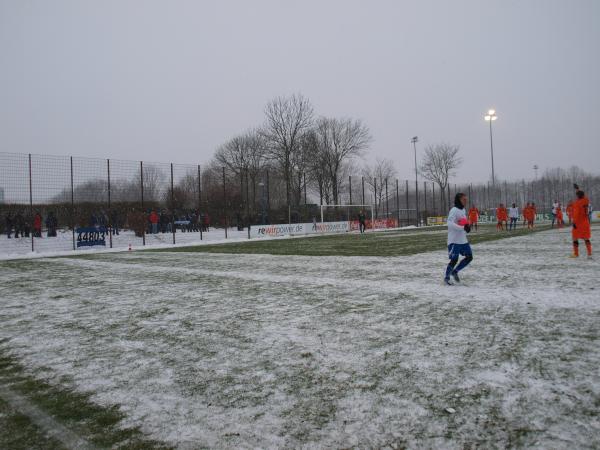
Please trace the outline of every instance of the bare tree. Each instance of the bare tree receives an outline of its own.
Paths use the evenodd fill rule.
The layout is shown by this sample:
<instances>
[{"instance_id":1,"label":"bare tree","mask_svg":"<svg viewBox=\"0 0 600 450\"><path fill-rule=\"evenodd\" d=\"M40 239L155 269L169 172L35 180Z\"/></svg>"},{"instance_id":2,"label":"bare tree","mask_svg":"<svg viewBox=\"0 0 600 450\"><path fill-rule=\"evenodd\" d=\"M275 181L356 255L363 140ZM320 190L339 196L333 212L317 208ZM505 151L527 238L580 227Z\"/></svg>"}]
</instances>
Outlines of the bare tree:
<instances>
[{"instance_id":1,"label":"bare tree","mask_svg":"<svg viewBox=\"0 0 600 450\"><path fill-rule=\"evenodd\" d=\"M420 171L423 177L439 185L441 204L444 205L445 191L448 185L449 178L455 175L455 170L462 164L462 158L458 157L459 146L445 143L432 145L426 147L420 168Z\"/></svg>"},{"instance_id":2,"label":"bare tree","mask_svg":"<svg viewBox=\"0 0 600 450\"><path fill-rule=\"evenodd\" d=\"M266 121L262 134L266 139L269 157L275 161L279 167L285 180L287 207L291 204L292 177L294 176L294 159L300 148L300 140L303 134L310 128L313 118L313 109L308 99L299 94L288 97L278 97L268 103L265 109Z\"/></svg>"},{"instance_id":3,"label":"bare tree","mask_svg":"<svg viewBox=\"0 0 600 450\"><path fill-rule=\"evenodd\" d=\"M315 133L317 141L317 148L320 158L321 163L324 164L325 171L332 189L333 203L339 204L339 188L342 181L341 174L344 164L353 158L361 155L363 151L367 148L372 139L368 128L359 120L328 118L323 117L318 119L315 128Z\"/></svg>"},{"instance_id":4,"label":"bare tree","mask_svg":"<svg viewBox=\"0 0 600 450\"><path fill-rule=\"evenodd\" d=\"M166 188L167 175L165 173L161 168L150 164L143 164L143 176L144 198L150 201L158 201L162 196L161 188Z\"/></svg>"},{"instance_id":5,"label":"bare tree","mask_svg":"<svg viewBox=\"0 0 600 450\"><path fill-rule=\"evenodd\" d=\"M243 198L244 186L244 177L248 178L252 193L247 193L252 200L251 205L256 205L256 198L258 178L266 163L266 153L267 149L264 137L258 131L254 130L241 135L236 136L218 148L215 154L215 163L225 168L239 179L240 185L240 194Z\"/></svg>"},{"instance_id":6,"label":"bare tree","mask_svg":"<svg viewBox=\"0 0 600 450\"><path fill-rule=\"evenodd\" d=\"M396 170L393 161L383 158L384 159L377 158L375 164L371 166L368 165L364 167L362 172L366 183L369 187L373 196L375 205L375 215L377 215L385 200L385 192L383 188L385 184L386 180L392 180L396 175Z\"/></svg>"}]
</instances>

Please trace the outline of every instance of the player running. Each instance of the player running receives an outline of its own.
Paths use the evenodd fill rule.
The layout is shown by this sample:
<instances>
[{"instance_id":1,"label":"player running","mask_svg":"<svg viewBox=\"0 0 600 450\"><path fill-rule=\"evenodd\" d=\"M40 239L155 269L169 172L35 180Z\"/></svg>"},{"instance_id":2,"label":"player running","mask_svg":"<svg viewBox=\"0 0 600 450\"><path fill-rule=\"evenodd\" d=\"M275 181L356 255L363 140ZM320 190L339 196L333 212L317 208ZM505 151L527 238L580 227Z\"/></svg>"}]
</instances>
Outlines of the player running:
<instances>
[{"instance_id":1,"label":"player running","mask_svg":"<svg viewBox=\"0 0 600 450\"><path fill-rule=\"evenodd\" d=\"M504 204L500 203L497 209L496 208L497 224L497 231L500 230L504 230L508 220L508 214Z\"/></svg>"},{"instance_id":2,"label":"player running","mask_svg":"<svg viewBox=\"0 0 600 450\"><path fill-rule=\"evenodd\" d=\"M468 199L464 193L457 193L454 202L454 206L450 211L447 219L448 231L448 253L450 261L446 269L444 281L447 285L452 285L451 275L455 282L460 283L458 273L468 265L473 259L471 247L468 242L467 235L471 229L465 213L465 207ZM457 266L458 260L461 255L464 257Z\"/></svg>"},{"instance_id":3,"label":"player running","mask_svg":"<svg viewBox=\"0 0 600 450\"><path fill-rule=\"evenodd\" d=\"M573 203L572 231L573 247L573 253L570 257L575 258L579 256L579 239L583 239L586 247L588 258L592 259L591 230L588 211L589 207L589 200L582 190L580 190L578 185L574 184L577 198Z\"/></svg>"},{"instance_id":4,"label":"player running","mask_svg":"<svg viewBox=\"0 0 600 450\"><path fill-rule=\"evenodd\" d=\"M472 228L473 226L475 230L478 230L478 221L480 213L477 207L473 204L470 208L468 214L468 215L469 222Z\"/></svg>"}]
</instances>

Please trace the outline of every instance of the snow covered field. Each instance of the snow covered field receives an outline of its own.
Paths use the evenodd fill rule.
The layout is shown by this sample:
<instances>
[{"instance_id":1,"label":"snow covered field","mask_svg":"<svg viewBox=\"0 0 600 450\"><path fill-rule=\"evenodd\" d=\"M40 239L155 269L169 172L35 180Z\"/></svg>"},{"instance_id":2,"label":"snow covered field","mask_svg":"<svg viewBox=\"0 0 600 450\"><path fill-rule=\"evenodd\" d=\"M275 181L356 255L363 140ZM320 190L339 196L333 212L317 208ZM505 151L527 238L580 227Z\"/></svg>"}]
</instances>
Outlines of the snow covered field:
<instances>
[{"instance_id":1,"label":"snow covered field","mask_svg":"<svg viewBox=\"0 0 600 450\"><path fill-rule=\"evenodd\" d=\"M569 259L569 229L562 229L475 245L475 261L463 274L463 286L443 287L441 278L447 256L444 250L402 257L318 257L135 252L0 263L0 350L16 356L33 375L86 392L100 405L118 405L127 415L127 425L138 425L153 438L184 448L290 448L405 447L470 448L479 447L600 448L600 260Z\"/></svg>"}]
</instances>

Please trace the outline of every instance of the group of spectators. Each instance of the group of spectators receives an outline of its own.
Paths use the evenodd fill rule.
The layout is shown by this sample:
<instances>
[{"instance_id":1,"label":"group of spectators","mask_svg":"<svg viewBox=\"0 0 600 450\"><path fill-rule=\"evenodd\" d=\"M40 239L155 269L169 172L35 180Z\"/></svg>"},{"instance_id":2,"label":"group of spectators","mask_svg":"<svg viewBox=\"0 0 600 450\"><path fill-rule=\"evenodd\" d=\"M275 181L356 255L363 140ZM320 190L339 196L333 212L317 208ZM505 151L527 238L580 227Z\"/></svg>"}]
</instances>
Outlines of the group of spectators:
<instances>
[{"instance_id":1,"label":"group of spectators","mask_svg":"<svg viewBox=\"0 0 600 450\"><path fill-rule=\"evenodd\" d=\"M108 230L114 235L119 235L119 232L122 227L122 222L121 215L117 209L110 210L110 215L103 210L93 212L90 216L89 223L89 227L104 227Z\"/></svg>"},{"instance_id":2,"label":"group of spectators","mask_svg":"<svg viewBox=\"0 0 600 450\"><path fill-rule=\"evenodd\" d=\"M49 212L44 221L44 219L39 211L34 214L32 218L28 213L23 214L20 210L14 213L8 212L5 217L5 225L4 230L8 239L12 238L14 232L14 238L24 237L27 238L31 236L38 238L42 238L42 227L45 222L47 237L57 237L57 232L58 222L56 217L53 212Z\"/></svg>"},{"instance_id":3,"label":"group of spectators","mask_svg":"<svg viewBox=\"0 0 600 450\"><path fill-rule=\"evenodd\" d=\"M210 220L208 214L204 214L197 211L177 212L173 214L166 210L157 211L153 209L147 215L146 234L171 233L178 228L183 232L209 232Z\"/></svg>"},{"instance_id":4,"label":"group of spectators","mask_svg":"<svg viewBox=\"0 0 600 450\"><path fill-rule=\"evenodd\" d=\"M118 235L125 225L141 236L143 232L147 234L172 233L174 228L183 232L208 232L210 225L209 215L192 210L173 213L167 210L160 210L152 209L145 212L139 211L132 211L123 215L117 208L109 211L101 210L96 210L79 219L80 226L96 228L103 227L114 235ZM44 225L47 237L57 237L58 220L53 211L48 212L45 219L40 211L36 211L32 216L29 212L20 210L6 212L4 219L4 232L7 238L36 237L41 239Z\"/></svg>"}]
</instances>

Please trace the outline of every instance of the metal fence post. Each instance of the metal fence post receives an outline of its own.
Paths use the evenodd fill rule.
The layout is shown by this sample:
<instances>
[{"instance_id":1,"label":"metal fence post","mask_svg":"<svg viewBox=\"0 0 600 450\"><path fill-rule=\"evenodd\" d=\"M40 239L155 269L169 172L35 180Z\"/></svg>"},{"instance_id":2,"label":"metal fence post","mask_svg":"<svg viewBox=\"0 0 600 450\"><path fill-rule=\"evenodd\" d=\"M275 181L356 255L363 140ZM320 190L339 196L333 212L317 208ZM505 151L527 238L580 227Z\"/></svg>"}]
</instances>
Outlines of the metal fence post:
<instances>
[{"instance_id":1,"label":"metal fence post","mask_svg":"<svg viewBox=\"0 0 600 450\"><path fill-rule=\"evenodd\" d=\"M377 191L377 179L374 176L373 180L374 192L375 213L375 218L378 218L378 210Z\"/></svg>"},{"instance_id":2,"label":"metal fence post","mask_svg":"<svg viewBox=\"0 0 600 450\"><path fill-rule=\"evenodd\" d=\"M228 227L227 214L227 210L226 189L226 182L225 171L225 167L222 167L223 185L223 203L224 219L225 237L227 240Z\"/></svg>"},{"instance_id":3,"label":"metal fence post","mask_svg":"<svg viewBox=\"0 0 600 450\"><path fill-rule=\"evenodd\" d=\"M108 227L109 237L109 242L110 248L113 248L112 232L113 230L112 218L111 207L111 189L110 166L110 159L107 159L107 177L108 199L108 221L109 229Z\"/></svg>"},{"instance_id":4,"label":"metal fence post","mask_svg":"<svg viewBox=\"0 0 600 450\"><path fill-rule=\"evenodd\" d=\"M349 204L351 205L353 204L352 199L352 178L350 174L349 177Z\"/></svg>"},{"instance_id":5,"label":"metal fence post","mask_svg":"<svg viewBox=\"0 0 600 450\"><path fill-rule=\"evenodd\" d=\"M424 198L424 210L427 215L427 183L428 182L424 181L424 194L423 192ZM427 226L427 223L425 223L426 224ZM426 220L424 221L426 222Z\"/></svg>"},{"instance_id":6,"label":"metal fence post","mask_svg":"<svg viewBox=\"0 0 600 450\"><path fill-rule=\"evenodd\" d=\"M143 165L143 161L140 161L140 175L141 197L141 216L143 221L142 228L142 232L143 246L145 246L146 242L145 232L146 228L146 221L144 209L144 188Z\"/></svg>"},{"instance_id":7,"label":"metal fence post","mask_svg":"<svg viewBox=\"0 0 600 450\"><path fill-rule=\"evenodd\" d=\"M306 172L303 172L303 178L304 198L304 212L305 216L304 221L309 221L308 207L307 202L307 189L306 176Z\"/></svg>"},{"instance_id":8,"label":"metal fence post","mask_svg":"<svg viewBox=\"0 0 600 450\"><path fill-rule=\"evenodd\" d=\"M246 168L246 219L247 229L248 239L250 239L250 220L249 189L249 170L250 169Z\"/></svg>"},{"instance_id":9,"label":"metal fence post","mask_svg":"<svg viewBox=\"0 0 600 450\"><path fill-rule=\"evenodd\" d=\"M31 234L31 251L34 252L34 235L35 231L33 228L33 210L32 187L32 163L31 154L28 155L29 169L29 186L30 208L30 215L29 220L31 221L29 225Z\"/></svg>"},{"instance_id":10,"label":"metal fence post","mask_svg":"<svg viewBox=\"0 0 600 450\"><path fill-rule=\"evenodd\" d=\"M389 204L388 185L388 180L389 179L385 178L385 187L386 205L386 219L390 218L389 217Z\"/></svg>"},{"instance_id":11,"label":"metal fence post","mask_svg":"<svg viewBox=\"0 0 600 450\"><path fill-rule=\"evenodd\" d=\"M77 249L76 248L75 233L74 207L74 186L73 163L73 158L71 155L70 160L70 167L71 189L71 222L72 234L73 250Z\"/></svg>"},{"instance_id":12,"label":"metal fence post","mask_svg":"<svg viewBox=\"0 0 600 450\"><path fill-rule=\"evenodd\" d=\"M410 220L409 205L409 201L408 180L405 180L406 184L405 189L406 187L406 208L407 220L407 224L408 224Z\"/></svg>"},{"instance_id":13,"label":"metal fence post","mask_svg":"<svg viewBox=\"0 0 600 450\"><path fill-rule=\"evenodd\" d=\"M175 223L175 214L174 193L174 189L173 168L173 163L170 164L171 180L171 206L172 228L172 240L174 245L176 243L176 239L175 234L176 234Z\"/></svg>"},{"instance_id":14,"label":"metal fence post","mask_svg":"<svg viewBox=\"0 0 600 450\"><path fill-rule=\"evenodd\" d=\"M365 205L365 188L364 181L364 177L365 176L361 177L362 191L362 204Z\"/></svg>"},{"instance_id":15,"label":"metal fence post","mask_svg":"<svg viewBox=\"0 0 600 450\"><path fill-rule=\"evenodd\" d=\"M396 201L397 213L398 227L400 227L400 211L399 192L399 182L397 178L396 181Z\"/></svg>"},{"instance_id":16,"label":"metal fence post","mask_svg":"<svg viewBox=\"0 0 600 450\"><path fill-rule=\"evenodd\" d=\"M267 222L270 222L270 185L269 172L270 171L266 170L266 184L267 204Z\"/></svg>"},{"instance_id":17,"label":"metal fence post","mask_svg":"<svg viewBox=\"0 0 600 450\"><path fill-rule=\"evenodd\" d=\"M203 224L201 214L201 168L199 164L197 168L198 172L198 213L197 217L200 233L200 238L202 242L203 236Z\"/></svg>"}]
</instances>

